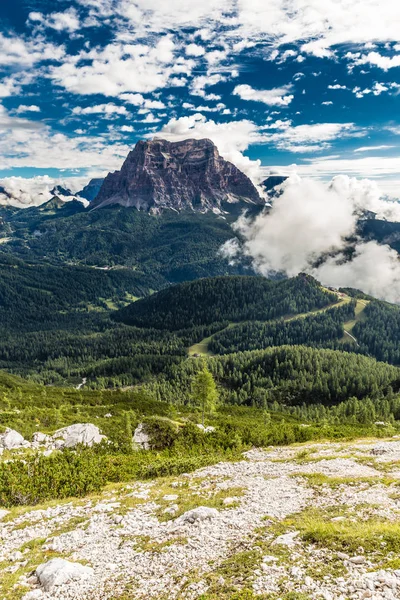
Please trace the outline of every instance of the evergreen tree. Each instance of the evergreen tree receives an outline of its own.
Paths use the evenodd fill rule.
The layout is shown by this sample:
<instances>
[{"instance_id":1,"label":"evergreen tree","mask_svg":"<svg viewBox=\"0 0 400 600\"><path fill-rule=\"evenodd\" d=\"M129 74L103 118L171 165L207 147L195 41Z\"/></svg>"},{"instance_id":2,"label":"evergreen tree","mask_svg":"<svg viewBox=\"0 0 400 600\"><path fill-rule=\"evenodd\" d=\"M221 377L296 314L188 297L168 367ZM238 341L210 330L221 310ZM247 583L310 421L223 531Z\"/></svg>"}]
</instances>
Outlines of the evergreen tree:
<instances>
[{"instance_id":1,"label":"evergreen tree","mask_svg":"<svg viewBox=\"0 0 400 600\"><path fill-rule=\"evenodd\" d=\"M216 408L219 396L218 390L213 376L205 365L202 370L195 375L192 381L192 397L194 404L200 407L202 412L202 424L204 428L204 422L205 414L214 412Z\"/></svg>"}]
</instances>

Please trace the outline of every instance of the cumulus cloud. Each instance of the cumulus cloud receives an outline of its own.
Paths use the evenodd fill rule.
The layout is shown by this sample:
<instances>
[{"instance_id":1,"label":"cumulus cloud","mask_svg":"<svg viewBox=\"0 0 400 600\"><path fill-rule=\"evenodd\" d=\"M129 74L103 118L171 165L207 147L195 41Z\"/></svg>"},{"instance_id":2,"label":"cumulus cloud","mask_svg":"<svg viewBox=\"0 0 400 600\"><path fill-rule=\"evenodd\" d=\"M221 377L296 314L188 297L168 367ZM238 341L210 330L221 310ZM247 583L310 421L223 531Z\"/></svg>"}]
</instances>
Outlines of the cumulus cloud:
<instances>
[{"instance_id":1,"label":"cumulus cloud","mask_svg":"<svg viewBox=\"0 0 400 600\"><path fill-rule=\"evenodd\" d=\"M368 293L396 302L400 301L400 265L397 253L388 246L381 246L374 242L363 242L357 238L357 223L363 210L375 210L381 217L388 213L394 220L400 220L400 204L393 202L384 202L375 183L367 181L359 181L343 176L336 177L328 184L292 176L282 185L283 193L275 199L271 212L261 214L254 221L242 216L235 225L245 239L243 250L245 254L251 257L257 270L265 275L270 275L278 272L293 276L302 271L308 272L328 285L357 287ZM231 241L221 249L230 259L240 251L238 244ZM345 254L350 237L356 240L353 257L349 261Z\"/></svg>"},{"instance_id":2,"label":"cumulus cloud","mask_svg":"<svg viewBox=\"0 0 400 600\"><path fill-rule=\"evenodd\" d=\"M33 112L37 113L40 112L40 107L36 105L20 105L15 109L15 113L18 114L29 112Z\"/></svg>"},{"instance_id":3,"label":"cumulus cloud","mask_svg":"<svg viewBox=\"0 0 400 600\"><path fill-rule=\"evenodd\" d=\"M242 84L235 87L233 94L238 96L243 100L261 102L271 106L279 106L284 107L289 105L292 101L294 97L293 95L288 93L293 89L291 85L284 86L267 90L257 90L246 84Z\"/></svg>"},{"instance_id":4,"label":"cumulus cloud","mask_svg":"<svg viewBox=\"0 0 400 600\"><path fill-rule=\"evenodd\" d=\"M125 93L120 95L120 99L126 102L135 106L143 107L147 109L162 109L167 108L163 101L144 98L142 94L137 93L135 94L129 93Z\"/></svg>"},{"instance_id":5,"label":"cumulus cloud","mask_svg":"<svg viewBox=\"0 0 400 600\"><path fill-rule=\"evenodd\" d=\"M391 57L383 55L375 51L367 54L353 53L348 53L346 58L350 59L352 66L371 65L380 68L385 71L387 71L392 68L399 67L400 65L400 54L397 54Z\"/></svg>"},{"instance_id":6,"label":"cumulus cloud","mask_svg":"<svg viewBox=\"0 0 400 600\"><path fill-rule=\"evenodd\" d=\"M18 167L73 169L97 168L109 170L119 168L123 159L127 154L130 148L125 144L117 143L111 144L104 136L87 136L79 134L75 137L53 132L50 127L44 125L40 122L10 115L4 107L0 105L0 169L6 169Z\"/></svg>"},{"instance_id":7,"label":"cumulus cloud","mask_svg":"<svg viewBox=\"0 0 400 600\"><path fill-rule=\"evenodd\" d=\"M0 64L4 67L30 67L39 62L48 61L54 61L61 60L65 55L65 51L64 47L55 45L47 42L41 38L27 41L20 37L10 35L6 35L0 32Z\"/></svg>"},{"instance_id":8,"label":"cumulus cloud","mask_svg":"<svg viewBox=\"0 0 400 600\"><path fill-rule=\"evenodd\" d=\"M129 114L126 108L127 107L115 105L114 103L103 104L90 106L84 108L79 106L73 107L72 113L76 115L83 115L102 114L106 116L117 115L127 115Z\"/></svg>"},{"instance_id":9,"label":"cumulus cloud","mask_svg":"<svg viewBox=\"0 0 400 600\"><path fill-rule=\"evenodd\" d=\"M193 66L190 60L181 59L174 62L174 55L175 45L171 36L163 36L152 47L145 44L134 44L112 43L100 49L96 48L86 52L82 52L77 56L71 56L61 65L54 66L50 70L50 75L56 83L71 92L77 94L102 94L106 96L116 96L126 92L148 93L165 87L175 73L189 72Z\"/></svg>"},{"instance_id":10,"label":"cumulus cloud","mask_svg":"<svg viewBox=\"0 0 400 600\"><path fill-rule=\"evenodd\" d=\"M28 21L32 24L37 26L50 28L60 32L65 31L71 33L79 30L81 26L78 14L75 8L72 7L62 12L55 12L45 16L43 13L37 12L32 12L29 14Z\"/></svg>"},{"instance_id":11,"label":"cumulus cloud","mask_svg":"<svg viewBox=\"0 0 400 600\"><path fill-rule=\"evenodd\" d=\"M10 77L4 79L0 83L0 98L3 98L18 94L21 90L20 86L14 78Z\"/></svg>"},{"instance_id":12,"label":"cumulus cloud","mask_svg":"<svg viewBox=\"0 0 400 600\"><path fill-rule=\"evenodd\" d=\"M185 51L188 56L197 56L195 57L203 56L205 53L205 49L204 47L193 43L186 46Z\"/></svg>"}]
</instances>

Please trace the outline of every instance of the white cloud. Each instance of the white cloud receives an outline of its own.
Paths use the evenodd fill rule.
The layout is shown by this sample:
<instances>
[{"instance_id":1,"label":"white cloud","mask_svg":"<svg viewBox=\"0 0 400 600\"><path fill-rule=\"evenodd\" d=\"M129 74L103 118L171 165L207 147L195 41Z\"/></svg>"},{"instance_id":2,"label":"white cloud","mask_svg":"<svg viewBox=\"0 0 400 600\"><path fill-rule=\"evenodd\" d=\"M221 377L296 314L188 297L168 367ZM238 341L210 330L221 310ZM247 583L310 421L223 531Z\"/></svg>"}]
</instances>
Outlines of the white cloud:
<instances>
[{"instance_id":1,"label":"white cloud","mask_svg":"<svg viewBox=\"0 0 400 600\"><path fill-rule=\"evenodd\" d=\"M62 12L57 12L46 15L46 16L39 12L31 12L28 18L30 23L42 27L50 28L60 32L65 31L71 33L79 30L81 26L77 12L75 8L72 7Z\"/></svg>"},{"instance_id":2,"label":"white cloud","mask_svg":"<svg viewBox=\"0 0 400 600\"><path fill-rule=\"evenodd\" d=\"M254 220L241 217L236 226L245 239L244 252L253 259L255 267L265 275L281 271L291 276L303 271L309 272L327 285L357 287L376 296L396 302L400 301L400 266L397 253L387 246L380 246L374 242L357 242L352 260L346 262L344 251L349 244L345 239L356 235L358 215L361 209L371 210L384 207L385 203L380 197L379 190L373 182L352 180L344 176L334 178L329 185L293 176L283 184L283 194L274 200L273 206L268 214L261 214ZM400 203L389 203L397 214L400 220ZM230 257L235 249L230 246L227 250Z\"/></svg>"},{"instance_id":3,"label":"white cloud","mask_svg":"<svg viewBox=\"0 0 400 600\"><path fill-rule=\"evenodd\" d=\"M394 94L398 94L400 89L400 84L393 82L385 84L378 82L376 82L369 88L362 89L358 86L354 87L352 91L356 96L358 98L362 98L366 95L372 94L375 96L380 96L384 92L391 92L394 90Z\"/></svg>"},{"instance_id":4,"label":"white cloud","mask_svg":"<svg viewBox=\"0 0 400 600\"><path fill-rule=\"evenodd\" d=\"M347 56L351 61L352 66L358 66L367 64L378 67L385 71L387 71L392 68L399 67L400 65L400 54L395 55L391 57L382 55L377 52L371 52L366 55L348 53Z\"/></svg>"},{"instance_id":5,"label":"white cloud","mask_svg":"<svg viewBox=\"0 0 400 600\"><path fill-rule=\"evenodd\" d=\"M70 169L85 169L92 168L112 170L120 167L122 161L126 156L130 148L124 144L110 144L106 136L90 136L80 135L76 137L69 137L61 133L55 133L48 127L39 122L9 115L5 108L0 105L0 169L5 169L22 167Z\"/></svg>"},{"instance_id":6,"label":"white cloud","mask_svg":"<svg viewBox=\"0 0 400 600\"><path fill-rule=\"evenodd\" d=\"M334 84L332 85L328 85L328 89L335 90L346 90L348 86L339 84Z\"/></svg>"},{"instance_id":7,"label":"white cloud","mask_svg":"<svg viewBox=\"0 0 400 600\"><path fill-rule=\"evenodd\" d=\"M102 114L106 116L115 115L127 115L129 114L125 106L118 106L112 103L103 104L90 106L84 108L79 106L73 107L72 113L76 115L83 115Z\"/></svg>"},{"instance_id":8,"label":"white cloud","mask_svg":"<svg viewBox=\"0 0 400 600\"><path fill-rule=\"evenodd\" d=\"M0 83L0 98L8 97L19 93L21 89L20 85L16 82L16 80L11 77L7 77L9 78L4 78Z\"/></svg>"},{"instance_id":9,"label":"white cloud","mask_svg":"<svg viewBox=\"0 0 400 600\"><path fill-rule=\"evenodd\" d=\"M166 105L162 101L158 100L145 99L142 94L125 93L120 95L120 99L131 104L135 106L139 106L143 107L147 109L165 109Z\"/></svg>"},{"instance_id":10,"label":"white cloud","mask_svg":"<svg viewBox=\"0 0 400 600\"><path fill-rule=\"evenodd\" d=\"M74 94L103 94L107 96L116 96L126 92L148 93L166 87L168 83L172 83L172 76L184 69L189 72L193 66L190 61L178 60L174 62L175 44L170 36L162 36L153 47L141 44L126 44L116 43L110 44L101 49L94 49L76 56L72 56L62 65L50 68L50 75L56 83Z\"/></svg>"},{"instance_id":11,"label":"white cloud","mask_svg":"<svg viewBox=\"0 0 400 600\"><path fill-rule=\"evenodd\" d=\"M396 146L390 145L380 145L376 146L366 146L360 147L354 150L355 153L366 152L374 151L379 150L384 150L393 148Z\"/></svg>"},{"instance_id":12,"label":"white cloud","mask_svg":"<svg viewBox=\"0 0 400 600\"><path fill-rule=\"evenodd\" d=\"M4 67L30 67L39 62L50 61L57 61L62 59L65 54L64 48L47 42L40 38L26 41L22 38L11 35L7 36L0 32L0 64Z\"/></svg>"},{"instance_id":13,"label":"white cloud","mask_svg":"<svg viewBox=\"0 0 400 600\"><path fill-rule=\"evenodd\" d=\"M205 53L205 49L204 47L193 43L186 46L185 51L188 56L192 56L199 57L204 55Z\"/></svg>"},{"instance_id":14,"label":"white cloud","mask_svg":"<svg viewBox=\"0 0 400 600\"><path fill-rule=\"evenodd\" d=\"M291 85L284 86L267 90L257 90L246 84L242 84L235 87L233 94L238 96L243 100L261 102L271 106L288 106L293 100L294 96L289 93L292 89Z\"/></svg>"},{"instance_id":15,"label":"white cloud","mask_svg":"<svg viewBox=\"0 0 400 600\"><path fill-rule=\"evenodd\" d=\"M152 123L156 123L161 121L161 119L156 117L151 113L148 113L145 118L140 122L145 124Z\"/></svg>"},{"instance_id":16,"label":"white cloud","mask_svg":"<svg viewBox=\"0 0 400 600\"><path fill-rule=\"evenodd\" d=\"M304 164L295 164L291 165L285 169L286 174L297 173L301 176L308 177L314 177L326 179L339 173L354 177L359 177L372 179L376 179L382 188L386 179L386 190L391 190L390 193L396 197L400 196L400 185L398 181L394 181L393 186L390 181L397 176L399 176L400 155L392 156L372 156L348 159L340 156L326 156L318 158L304 159Z\"/></svg>"},{"instance_id":17,"label":"white cloud","mask_svg":"<svg viewBox=\"0 0 400 600\"><path fill-rule=\"evenodd\" d=\"M38 206L48 201L52 197L51 190L58 185L70 190L74 193L82 189L88 181L88 177L57 178L53 178L46 175L44 176L38 176L30 178L15 177L9 177L0 179L0 186L5 189L6 194L0 193L0 204L14 206L22 208L30 206ZM73 197L63 198L69 201Z\"/></svg>"},{"instance_id":18,"label":"white cloud","mask_svg":"<svg viewBox=\"0 0 400 600\"><path fill-rule=\"evenodd\" d=\"M353 123L330 123L308 124L292 126L286 122L279 121L269 126L268 129L278 129L277 133L268 133L264 134L264 142L268 141L274 143L278 148L298 152L318 151L330 146L331 142L338 138L357 136L358 137L365 133L356 127Z\"/></svg>"},{"instance_id":19,"label":"white cloud","mask_svg":"<svg viewBox=\"0 0 400 600\"><path fill-rule=\"evenodd\" d=\"M202 105L196 106L193 104L186 102L182 104L182 108L195 112L199 113L204 112L219 112L223 114L230 114L230 110L226 111L226 105L222 103L218 103L216 106L212 107L206 105Z\"/></svg>"},{"instance_id":20,"label":"white cloud","mask_svg":"<svg viewBox=\"0 0 400 600\"><path fill-rule=\"evenodd\" d=\"M36 105L20 105L15 109L15 113L18 114L29 112L36 112L36 113L40 112L40 107Z\"/></svg>"},{"instance_id":21,"label":"white cloud","mask_svg":"<svg viewBox=\"0 0 400 600\"><path fill-rule=\"evenodd\" d=\"M212 74L210 75L205 75L199 76L194 78L191 84L190 93L194 95L200 96L206 99L210 99L210 97L206 95L205 88L208 87L213 86L221 82L225 81L225 77L219 74Z\"/></svg>"},{"instance_id":22,"label":"white cloud","mask_svg":"<svg viewBox=\"0 0 400 600\"><path fill-rule=\"evenodd\" d=\"M336 259L330 258L314 272L317 277L333 286L354 287L381 299L396 303L400 302L400 270L398 253L387 245L380 245L373 241L357 244L355 254L350 262L344 262L344 255L339 255Z\"/></svg>"}]
</instances>

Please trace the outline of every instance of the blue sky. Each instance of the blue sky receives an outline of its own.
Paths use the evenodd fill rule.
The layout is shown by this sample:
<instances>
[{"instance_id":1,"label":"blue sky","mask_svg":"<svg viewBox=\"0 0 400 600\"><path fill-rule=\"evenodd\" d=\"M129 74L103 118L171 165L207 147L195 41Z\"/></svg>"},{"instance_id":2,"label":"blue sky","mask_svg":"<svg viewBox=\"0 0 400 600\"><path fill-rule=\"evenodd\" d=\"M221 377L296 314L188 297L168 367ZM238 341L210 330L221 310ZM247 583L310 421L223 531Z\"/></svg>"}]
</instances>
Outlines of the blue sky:
<instances>
[{"instance_id":1,"label":"blue sky","mask_svg":"<svg viewBox=\"0 0 400 600\"><path fill-rule=\"evenodd\" d=\"M398 197L400 188L400 5L390 0L183 0L69 0L16 0L0 4L0 178L30 193L57 179L68 180L77 189L87 178L117 169L136 140L157 135L173 140L195 137L209 137L217 144L223 156L234 162L256 181L271 172L296 172L302 175L328 179L339 174L375 180L383 192Z\"/></svg>"}]
</instances>

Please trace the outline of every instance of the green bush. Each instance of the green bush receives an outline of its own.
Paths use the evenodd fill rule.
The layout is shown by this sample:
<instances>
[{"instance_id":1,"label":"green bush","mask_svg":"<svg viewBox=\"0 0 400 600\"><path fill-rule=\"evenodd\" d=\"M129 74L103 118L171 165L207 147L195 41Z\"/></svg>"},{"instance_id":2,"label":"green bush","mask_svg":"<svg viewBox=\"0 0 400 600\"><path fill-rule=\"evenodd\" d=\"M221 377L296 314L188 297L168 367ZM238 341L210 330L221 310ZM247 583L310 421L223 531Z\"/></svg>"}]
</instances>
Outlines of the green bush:
<instances>
[{"instance_id":1,"label":"green bush","mask_svg":"<svg viewBox=\"0 0 400 600\"><path fill-rule=\"evenodd\" d=\"M25 460L17 460L2 463L0 467L0 502L1 506L25 505L36 504L40 502L55 498L64 498L72 496L83 496L92 492L99 491L104 484L104 469L96 454L89 450L82 450L78 452L68 451L60 452L48 457L42 456L35 456Z\"/></svg>"},{"instance_id":2,"label":"green bush","mask_svg":"<svg viewBox=\"0 0 400 600\"><path fill-rule=\"evenodd\" d=\"M143 420L144 429L150 438L150 444L153 450L161 450L171 447L178 436L179 432L179 428L177 424L169 419L162 417L154 416L152 417L148 417Z\"/></svg>"}]
</instances>

